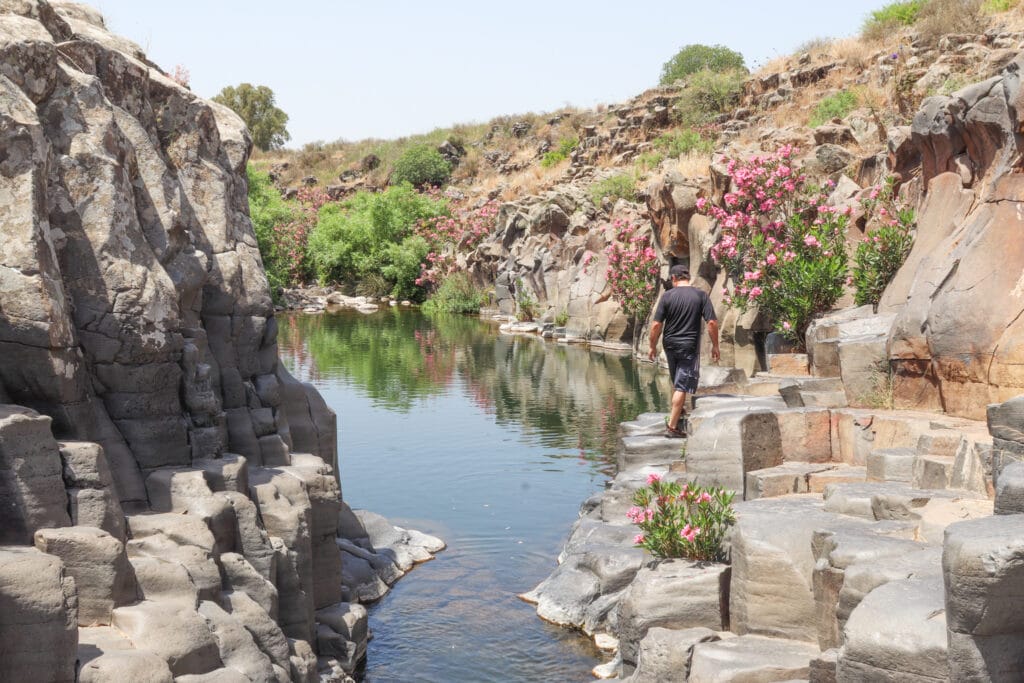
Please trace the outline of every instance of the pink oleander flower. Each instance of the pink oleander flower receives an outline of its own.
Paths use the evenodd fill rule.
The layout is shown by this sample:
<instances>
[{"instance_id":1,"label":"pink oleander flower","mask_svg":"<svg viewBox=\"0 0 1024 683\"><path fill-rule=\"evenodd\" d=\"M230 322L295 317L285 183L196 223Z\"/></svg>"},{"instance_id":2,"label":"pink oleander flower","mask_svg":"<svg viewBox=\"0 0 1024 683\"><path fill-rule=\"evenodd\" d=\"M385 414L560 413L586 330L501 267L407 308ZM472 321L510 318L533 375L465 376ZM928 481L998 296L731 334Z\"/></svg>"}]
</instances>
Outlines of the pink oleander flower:
<instances>
[{"instance_id":1,"label":"pink oleander flower","mask_svg":"<svg viewBox=\"0 0 1024 683\"><path fill-rule=\"evenodd\" d=\"M792 324L788 321L784 321L782 325L783 329L789 332L792 328Z\"/></svg>"},{"instance_id":2,"label":"pink oleander flower","mask_svg":"<svg viewBox=\"0 0 1024 683\"><path fill-rule=\"evenodd\" d=\"M648 486L656 482L661 481L661 475L654 473L649 473L646 479L646 483Z\"/></svg>"},{"instance_id":3,"label":"pink oleander flower","mask_svg":"<svg viewBox=\"0 0 1024 683\"><path fill-rule=\"evenodd\" d=\"M809 247L815 248L820 246L819 242L815 236L810 234L804 237L804 244Z\"/></svg>"},{"instance_id":4,"label":"pink oleander flower","mask_svg":"<svg viewBox=\"0 0 1024 683\"><path fill-rule=\"evenodd\" d=\"M645 537L642 533L636 535L633 540L634 545L641 545L645 543Z\"/></svg>"},{"instance_id":5,"label":"pink oleander flower","mask_svg":"<svg viewBox=\"0 0 1024 683\"><path fill-rule=\"evenodd\" d=\"M777 256L773 253L769 253L766 257L766 263L769 265L775 265L777 262Z\"/></svg>"},{"instance_id":6,"label":"pink oleander flower","mask_svg":"<svg viewBox=\"0 0 1024 683\"><path fill-rule=\"evenodd\" d=\"M751 299L757 298L759 296L763 293L762 287L756 286L750 289L749 295Z\"/></svg>"}]
</instances>

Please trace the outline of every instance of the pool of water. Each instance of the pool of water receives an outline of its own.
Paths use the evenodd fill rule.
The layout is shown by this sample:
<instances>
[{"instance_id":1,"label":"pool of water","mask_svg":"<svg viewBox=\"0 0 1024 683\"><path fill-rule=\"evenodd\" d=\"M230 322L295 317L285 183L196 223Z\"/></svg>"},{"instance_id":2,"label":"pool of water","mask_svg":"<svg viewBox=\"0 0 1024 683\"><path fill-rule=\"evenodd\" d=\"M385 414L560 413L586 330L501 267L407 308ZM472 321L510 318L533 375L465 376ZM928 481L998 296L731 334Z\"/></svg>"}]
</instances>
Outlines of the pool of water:
<instances>
[{"instance_id":1,"label":"pool of water","mask_svg":"<svg viewBox=\"0 0 1024 683\"><path fill-rule=\"evenodd\" d=\"M364 681L587 681L600 656L585 636L544 623L532 607L516 598L548 576L581 502L604 486L615 449L618 423L647 410L664 410L667 382L652 366L633 363L629 358L522 337L499 335L495 326L466 317L427 318L417 311L391 309L368 315L351 312L281 317L281 357L296 376L315 384L338 415L340 468L344 498L351 507L373 510L395 523L439 536L449 545L435 560L415 568L370 610L371 639Z\"/></svg>"}]
</instances>

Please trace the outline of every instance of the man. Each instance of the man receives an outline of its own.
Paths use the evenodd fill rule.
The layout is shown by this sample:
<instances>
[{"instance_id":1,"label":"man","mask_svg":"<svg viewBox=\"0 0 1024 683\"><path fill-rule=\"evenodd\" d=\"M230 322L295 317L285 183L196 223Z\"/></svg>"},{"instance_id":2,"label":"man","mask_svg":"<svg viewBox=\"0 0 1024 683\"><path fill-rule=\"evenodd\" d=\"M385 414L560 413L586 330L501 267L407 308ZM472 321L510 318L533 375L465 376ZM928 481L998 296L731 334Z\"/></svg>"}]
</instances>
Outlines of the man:
<instances>
[{"instance_id":1,"label":"man","mask_svg":"<svg viewBox=\"0 0 1024 683\"><path fill-rule=\"evenodd\" d=\"M672 287L662 295L655 312L653 325L651 330L649 359L656 360L657 344L660 336L667 357L670 377L673 385L671 411L666 428L665 436L671 438L683 438L686 434L685 402L687 395L695 393L698 387L701 328L701 320L706 321L712 344L711 356L713 363L720 360L718 325L714 309L706 293L689 285L690 274L686 266L678 264L671 267L670 272Z\"/></svg>"}]
</instances>

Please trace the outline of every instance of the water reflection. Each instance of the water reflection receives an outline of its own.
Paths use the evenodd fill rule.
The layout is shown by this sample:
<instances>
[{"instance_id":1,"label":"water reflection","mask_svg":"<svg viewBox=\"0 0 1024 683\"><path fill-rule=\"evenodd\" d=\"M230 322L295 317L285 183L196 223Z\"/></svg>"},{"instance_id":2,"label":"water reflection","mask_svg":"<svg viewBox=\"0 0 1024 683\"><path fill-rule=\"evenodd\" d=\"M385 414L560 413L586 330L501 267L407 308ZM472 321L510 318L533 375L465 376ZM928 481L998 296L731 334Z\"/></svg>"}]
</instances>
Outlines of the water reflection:
<instances>
[{"instance_id":1,"label":"water reflection","mask_svg":"<svg viewBox=\"0 0 1024 683\"><path fill-rule=\"evenodd\" d=\"M375 637L369 644L365 681L586 681L599 656L585 637L541 622L532 607L516 599L548 575L581 503L604 484L603 466L614 452L618 422L664 406L651 365L636 366L628 359L526 338L499 335L494 326L466 317L427 318L413 310L387 310L366 316L354 312L281 318L280 348L285 364L300 378L314 382L339 417L339 462L346 501L354 507L372 509L399 524L441 536L449 546L437 559L405 576L369 613Z\"/></svg>"},{"instance_id":2,"label":"water reflection","mask_svg":"<svg viewBox=\"0 0 1024 683\"><path fill-rule=\"evenodd\" d=\"M344 378L369 397L375 406L407 414L421 399L444 394L455 380L456 372L462 377L468 398L482 410L494 416L499 424L521 424L527 436L539 435L544 446L575 449L581 453L592 450L609 457L614 455L618 424L645 410L664 409L664 380L649 367L637 366L628 356L556 344L531 337L496 335L496 327L470 317L446 315L427 317L414 310L393 309L368 316L347 311L328 315L295 315L281 318L281 355L290 354L291 365L310 368L309 377L313 382Z\"/></svg>"}]
</instances>

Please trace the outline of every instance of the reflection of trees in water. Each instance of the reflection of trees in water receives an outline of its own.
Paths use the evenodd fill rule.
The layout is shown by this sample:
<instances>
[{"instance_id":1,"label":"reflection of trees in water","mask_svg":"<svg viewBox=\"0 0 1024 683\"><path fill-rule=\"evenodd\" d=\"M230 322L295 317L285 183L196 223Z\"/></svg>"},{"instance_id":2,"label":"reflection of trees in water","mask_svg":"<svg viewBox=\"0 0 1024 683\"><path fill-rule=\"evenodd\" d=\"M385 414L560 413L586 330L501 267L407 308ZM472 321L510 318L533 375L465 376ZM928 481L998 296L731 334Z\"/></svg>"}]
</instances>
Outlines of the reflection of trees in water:
<instances>
[{"instance_id":1,"label":"reflection of trees in water","mask_svg":"<svg viewBox=\"0 0 1024 683\"><path fill-rule=\"evenodd\" d=\"M641 412L664 409L664 396L659 391L655 369L650 366L637 366L629 357L546 343L532 338L500 337L488 346L492 351L491 362L480 363L466 374L474 391L489 394L498 422L519 422L528 430L549 438L552 446L575 447L582 453L592 449L610 457L616 452L619 422L632 419Z\"/></svg>"},{"instance_id":2,"label":"reflection of trees in water","mask_svg":"<svg viewBox=\"0 0 1024 683\"><path fill-rule=\"evenodd\" d=\"M634 364L631 358L544 342L539 339L496 335L493 329L476 319L460 316L425 317L417 311L391 309L367 316L351 312L317 316L299 315L281 317L280 351L293 367L309 368L303 375L313 381L344 376L381 406L407 413L420 397L442 394L458 373L464 380L467 396L486 413L495 415L499 423L521 423L526 431L539 434L550 447L614 454L619 423L645 411L664 409L664 390L653 367Z\"/></svg>"}]
</instances>

